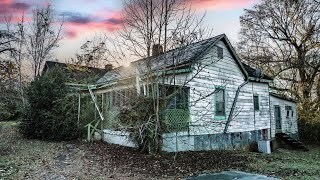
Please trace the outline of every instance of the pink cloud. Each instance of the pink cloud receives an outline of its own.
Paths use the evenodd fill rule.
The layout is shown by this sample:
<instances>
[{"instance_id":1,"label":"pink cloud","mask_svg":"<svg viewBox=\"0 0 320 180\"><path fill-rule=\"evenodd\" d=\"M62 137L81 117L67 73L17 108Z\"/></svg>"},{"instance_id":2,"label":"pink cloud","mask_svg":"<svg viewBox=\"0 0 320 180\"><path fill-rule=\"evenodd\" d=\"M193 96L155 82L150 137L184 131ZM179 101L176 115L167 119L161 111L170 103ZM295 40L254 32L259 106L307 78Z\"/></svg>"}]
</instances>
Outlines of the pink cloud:
<instances>
[{"instance_id":1,"label":"pink cloud","mask_svg":"<svg viewBox=\"0 0 320 180\"><path fill-rule=\"evenodd\" d=\"M11 17L11 20L12 22L16 22L20 20L21 19L21 15L24 14L28 13L31 7L31 5L27 3L23 2L20 2L12 0L0 0L0 23L5 22L6 18L4 17Z\"/></svg>"},{"instance_id":2,"label":"pink cloud","mask_svg":"<svg viewBox=\"0 0 320 180\"><path fill-rule=\"evenodd\" d=\"M221 10L229 10L243 8L255 3L257 1L255 0L187 0L187 2L192 4L192 8L199 9L204 9Z\"/></svg>"},{"instance_id":3,"label":"pink cloud","mask_svg":"<svg viewBox=\"0 0 320 180\"><path fill-rule=\"evenodd\" d=\"M68 29L64 30L64 32L65 36L69 39L73 39L77 37L77 36L76 32L69 29Z\"/></svg>"},{"instance_id":4,"label":"pink cloud","mask_svg":"<svg viewBox=\"0 0 320 180\"><path fill-rule=\"evenodd\" d=\"M67 15L65 25L65 34L68 39L72 39L76 38L81 34L88 32L95 31L100 31L104 32L105 31L112 32L116 31L120 29L122 25L122 20L121 11L113 12L104 12L100 11L92 15L86 16L79 14L75 14L70 12L66 13Z\"/></svg>"},{"instance_id":5,"label":"pink cloud","mask_svg":"<svg viewBox=\"0 0 320 180\"><path fill-rule=\"evenodd\" d=\"M100 10L88 15L81 14L72 12L66 12L65 34L68 39L73 39L84 33L95 31L109 32L113 32L121 29L123 21L122 20L122 10L115 11L108 9L102 9ZM197 10L207 9L214 10L229 10L243 8L253 4L258 0L186 0L184 1L193 5L191 7Z\"/></svg>"}]
</instances>

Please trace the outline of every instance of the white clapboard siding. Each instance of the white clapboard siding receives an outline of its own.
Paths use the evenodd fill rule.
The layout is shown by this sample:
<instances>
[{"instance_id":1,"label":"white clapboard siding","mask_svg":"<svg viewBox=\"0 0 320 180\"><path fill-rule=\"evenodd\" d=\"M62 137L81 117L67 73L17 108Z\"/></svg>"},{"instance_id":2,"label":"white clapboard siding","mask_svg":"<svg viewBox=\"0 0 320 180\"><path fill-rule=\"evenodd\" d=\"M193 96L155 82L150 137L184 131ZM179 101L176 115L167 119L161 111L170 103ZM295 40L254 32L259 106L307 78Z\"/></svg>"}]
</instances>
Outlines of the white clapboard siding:
<instances>
[{"instance_id":1,"label":"white clapboard siding","mask_svg":"<svg viewBox=\"0 0 320 180\"><path fill-rule=\"evenodd\" d=\"M217 61L216 50L217 47L213 47L202 59L202 63L197 64L197 66L204 67L203 63L209 64L199 72L197 72L197 67L195 67L194 74L198 74L187 84L190 88L190 96L191 108L190 106L191 120L190 133L194 135L205 134L214 134L223 132L226 120L215 120L214 115L214 94L211 95L204 99L200 100L198 99L214 92L216 86L225 86L226 96L226 119L228 118L238 87L245 81L245 77L235 60L223 42L221 41L216 45L223 48L224 59ZM232 120L228 129L229 132L239 132L270 128L269 92L268 85L267 83L258 83L250 82L242 88L240 92L236 106L235 114L237 114ZM260 110L255 112L253 105L253 95L254 93L259 95L260 103ZM210 63L211 61L215 63Z\"/></svg>"},{"instance_id":2,"label":"white clapboard siding","mask_svg":"<svg viewBox=\"0 0 320 180\"><path fill-rule=\"evenodd\" d=\"M224 58L220 60L217 60L216 51L216 47L214 47L208 51L208 54L203 57L199 64L196 65L193 75L197 74L192 80L189 84L190 88L190 99L191 105L190 109L191 117L191 121L190 134L208 134L219 133L224 130L223 120L214 120L214 94L215 86L226 86L226 102L227 100L226 112L227 116L232 103L232 100L235 94L238 85L239 85L244 81L244 77L225 45L222 42L217 44L219 46L223 48L224 54ZM208 95L211 94L211 95L203 99L199 99ZM196 71L201 68L200 72Z\"/></svg>"},{"instance_id":3,"label":"white clapboard siding","mask_svg":"<svg viewBox=\"0 0 320 180\"><path fill-rule=\"evenodd\" d=\"M282 132L290 134L294 134L298 132L297 118L296 109L296 103L291 101L287 100L277 97L271 95L270 98L270 103L271 123L271 136L274 137L275 137L275 133L276 125L274 113L275 106L280 106L281 114L281 122ZM293 111L293 118L291 112L290 113L288 117L287 116L287 111L285 110L285 106L291 106Z\"/></svg>"},{"instance_id":4,"label":"white clapboard siding","mask_svg":"<svg viewBox=\"0 0 320 180\"><path fill-rule=\"evenodd\" d=\"M230 124L230 132L239 132L240 130L249 131L257 130L262 129L266 129L270 128L269 104L269 99L268 84L250 82L242 88L237 101L236 107L240 109L238 114ZM259 95L259 103L260 107L258 111L254 111L253 102L253 94Z\"/></svg>"}]
</instances>

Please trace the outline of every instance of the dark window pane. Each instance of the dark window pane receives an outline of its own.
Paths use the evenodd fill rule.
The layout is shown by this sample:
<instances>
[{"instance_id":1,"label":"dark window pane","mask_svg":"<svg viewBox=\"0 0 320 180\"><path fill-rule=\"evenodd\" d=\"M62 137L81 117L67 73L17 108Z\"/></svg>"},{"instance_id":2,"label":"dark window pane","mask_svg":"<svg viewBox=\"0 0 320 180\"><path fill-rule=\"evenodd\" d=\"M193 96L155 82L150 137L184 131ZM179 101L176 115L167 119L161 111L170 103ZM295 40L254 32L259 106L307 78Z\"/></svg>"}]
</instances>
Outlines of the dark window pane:
<instances>
[{"instance_id":1,"label":"dark window pane","mask_svg":"<svg viewBox=\"0 0 320 180\"><path fill-rule=\"evenodd\" d=\"M290 106L285 106L285 109L288 110L292 110L292 107Z\"/></svg>"},{"instance_id":2,"label":"dark window pane","mask_svg":"<svg viewBox=\"0 0 320 180\"><path fill-rule=\"evenodd\" d=\"M166 87L165 91L166 95L166 105L167 109L188 109L189 92L189 88L187 87L182 88L173 86L168 86L170 87Z\"/></svg>"},{"instance_id":3,"label":"dark window pane","mask_svg":"<svg viewBox=\"0 0 320 180\"><path fill-rule=\"evenodd\" d=\"M259 99L258 95L254 95L253 97L254 103L254 110L259 110Z\"/></svg>"},{"instance_id":4,"label":"dark window pane","mask_svg":"<svg viewBox=\"0 0 320 180\"><path fill-rule=\"evenodd\" d=\"M216 110L215 115L218 116L225 116L225 90L221 88L218 88L215 97L215 112Z\"/></svg>"},{"instance_id":5,"label":"dark window pane","mask_svg":"<svg viewBox=\"0 0 320 180\"><path fill-rule=\"evenodd\" d=\"M292 111L292 106L285 106L285 110L287 111L286 117L289 117L290 115L290 111Z\"/></svg>"},{"instance_id":6,"label":"dark window pane","mask_svg":"<svg viewBox=\"0 0 320 180\"><path fill-rule=\"evenodd\" d=\"M217 47L218 57L218 58L223 59L223 48L219 47Z\"/></svg>"}]
</instances>

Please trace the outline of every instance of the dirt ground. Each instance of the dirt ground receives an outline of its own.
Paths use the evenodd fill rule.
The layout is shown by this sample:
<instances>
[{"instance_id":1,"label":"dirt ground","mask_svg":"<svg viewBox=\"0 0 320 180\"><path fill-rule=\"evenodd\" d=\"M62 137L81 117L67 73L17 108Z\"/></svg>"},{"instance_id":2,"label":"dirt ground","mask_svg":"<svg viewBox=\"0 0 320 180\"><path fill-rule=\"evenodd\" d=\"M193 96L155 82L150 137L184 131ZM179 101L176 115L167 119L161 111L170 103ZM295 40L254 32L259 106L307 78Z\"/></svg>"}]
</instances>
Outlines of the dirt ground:
<instances>
[{"instance_id":1,"label":"dirt ground","mask_svg":"<svg viewBox=\"0 0 320 180\"><path fill-rule=\"evenodd\" d=\"M234 170L256 173L287 179L297 178L302 179L315 179L320 177L320 146L312 146L310 152L301 152L281 149L270 155L236 151L210 151L175 153L164 153L158 156L141 154L132 149L100 142L91 143L87 143L81 140L65 142L49 142L25 139L19 135L14 123L10 124L0 124L0 179L109 179L178 179L206 173Z\"/></svg>"}]
</instances>

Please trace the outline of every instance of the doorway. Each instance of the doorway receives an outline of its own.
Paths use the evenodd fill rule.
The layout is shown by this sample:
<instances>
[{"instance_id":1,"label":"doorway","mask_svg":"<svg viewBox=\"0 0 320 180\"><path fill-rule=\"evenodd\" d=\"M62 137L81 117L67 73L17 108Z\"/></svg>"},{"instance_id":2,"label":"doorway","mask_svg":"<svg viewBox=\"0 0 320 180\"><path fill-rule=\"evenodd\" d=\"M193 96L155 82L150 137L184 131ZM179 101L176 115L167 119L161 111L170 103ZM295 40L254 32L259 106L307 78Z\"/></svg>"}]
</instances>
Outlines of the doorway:
<instances>
[{"instance_id":1,"label":"doorway","mask_svg":"<svg viewBox=\"0 0 320 180\"><path fill-rule=\"evenodd\" d=\"M276 129L276 133L278 133L282 132L281 119L281 111L280 106L276 105L274 108L274 114Z\"/></svg>"}]
</instances>

